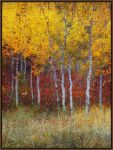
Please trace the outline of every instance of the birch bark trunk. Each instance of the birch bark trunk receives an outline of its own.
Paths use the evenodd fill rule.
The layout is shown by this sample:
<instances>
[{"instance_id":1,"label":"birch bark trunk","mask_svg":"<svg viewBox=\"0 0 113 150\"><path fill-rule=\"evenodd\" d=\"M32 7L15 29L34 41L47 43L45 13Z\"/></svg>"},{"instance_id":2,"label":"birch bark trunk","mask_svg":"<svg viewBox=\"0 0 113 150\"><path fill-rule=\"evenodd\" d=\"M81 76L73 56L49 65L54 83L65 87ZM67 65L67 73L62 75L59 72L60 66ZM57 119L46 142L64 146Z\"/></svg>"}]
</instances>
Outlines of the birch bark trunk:
<instances>
[{"instance_id":1,"label":"birch bark trunk","mask_svg":"<svg viewBox=\"0 0 113 150\"><path fill-rule=\"evenodd\" d=\"M64 78L64 67L62 63L61 66L61 73L62 79L61 83L62 93L62 103L63 111L66 112L65 99L65 91Z\"/></svg>"},{"instance_id":2,"label":"birch bark trunk","mask_svg":"<svg viewBox=\"0 0 113 150\"><path fill-rule=\"evenodd\" d=\"M64 72L64 49L66 52L67 35L67 25L66 16L66 12L63 20L64 20L65 29L64 27L64 42L63 49L61 46L61 73L62 79L61 83L62 93L62 103L63 111L66 112L66 105L65 107L66 103L65 105L66 98L65 89L65 85Z\"/></svg>"},{"instance_id":3,"label":"birch bark trunk","mask_svg":"<svg viewBox=\"0 0 113 150\"><path fill-rule=\"evenodd\" d=\"M86 113L88 113L90 104L90 85L91 79L92 65L92 56L90 56L90 63L88 72L87 77L87 82L86 95Z\"/></svg>"},{"instance_id":4,"label":"birch bark trunk","mask_svg":"<svg viewBox=\"0 0 113 150\"><path fill-rule=\"evenodd\" d=\"M90 84L91 80L92 68L92 53L91 49L92 41L92 35L91 31L92 25L91 25L88 31L89 33L89 38L90 36L89 43L89 67L87 75L87 81L86 94L86 114L88 114L90 105Z\"/></svg>"},{"instance_id":5,"label":"birch bark trunk","mask_svg":"<svg viewBox=\"0 0 113 150\"><path fill-rule=\"evenodd\" d=\"M70 91L70 112L73 113L73 102L72 89L73 86L71 72L71 63L69 63L68 73L69 75L69 77L70 89L69 93Z\"/></svg>"}]
</instances>

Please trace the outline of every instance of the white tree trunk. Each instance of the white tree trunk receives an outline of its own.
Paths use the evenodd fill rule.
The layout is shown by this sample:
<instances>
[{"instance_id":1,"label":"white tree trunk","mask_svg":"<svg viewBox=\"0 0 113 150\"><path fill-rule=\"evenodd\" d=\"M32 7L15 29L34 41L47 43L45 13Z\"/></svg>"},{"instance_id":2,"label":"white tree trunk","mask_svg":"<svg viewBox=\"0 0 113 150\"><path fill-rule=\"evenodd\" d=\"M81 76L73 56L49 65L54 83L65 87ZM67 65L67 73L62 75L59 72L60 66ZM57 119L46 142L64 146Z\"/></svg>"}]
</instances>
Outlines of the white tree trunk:
<instances>
[{"instance_id":1,"label":"white tree trunk","mask_svg":"<svg viewBox=\"0 0 113 150\"><path fill-rule=\"evenodd\" d=\"M92 30L91 32L92 25L91 25L89 30L88 28L89 35L89 39L90 37L89 42L89 48L88 46L89 52L89 67L87 75L87 81L86 94L86 113L87 115L89 111L90 101L90 84L91 80L92 68L92 53L91 49L92 41L92 32L91 34Z\"/></svg>"},{"instance_id":2,"label":"white tree trunk","mask_svg":"<svg viewBox=\"0 0 113 150\"><path fill-rule=\"evenodd\" d=\"M38 75L37 78L37 92L38 102L39 107L40 105L40 79Z\"/></svg>"},{"instance_id":3,"label":"white tree trunk","mask_svg":"<svg viewBox=\"0 0 113 150\"><path fill-rule=\"evenodd\" d=\"M57 80L56 69L54 65L53 64L54 77L55 89L56 91L57 103L59 106L59 100L58 87Z\"/></svg>"},{"instance_id":4,"label":"white tree trunk","mask_svg":"<svg viewBox=\"0 0 113 150\"><path fill-rule=\"evenodd\" d=\"M62 93L62 103L63 111L66 112L65 99L65 91L64 78L64 67L62 63L61 66L61 73L62 79L61 83Z\"/></svg>"},{"instance_id":5,"label":"white tree trunk","mask_svg":"<svg viewBox=\"0 0 113 150\"><path fill-rule=\"evenodd\" d=\"M100 107L102 110L102 74L100 74L100 91L99 95L100 103Z\"/></svg>"},{"instance_id":6,"label":"white tree trunk","mask_svg":"<svg viewBox=\"0 0 113 150\"><path fill-rule=\"evenodd\" d=\"M33 100L34 100L33 87L32 74L32 66L31 68L30 81L31 91L32 103L33 106L34 102Z\"/></svg>"},{"instance_id":7,"label":"white tree trunk","mask_svg":"<svg viewBox=\"0 0 113 150\"><path fill-rule=\"evenodd\" d=\"M62 103L63 111L66 112L66 105L65 107L66 103L65 105L66 101L65 87L64 71L64 49L66 51L67 37L67 24L66 15L66 11L63 19L65 27L64 28L64 39L63 46L61 46L61 73L62 79L61 83L62 93Z\"/></svg>"},{"instance_id":8,"label":"white tree trunk","mask_svg":"<svg viewBox=\"0 0 113 150\"><path fill-rule=\"evenodd\" d=\"M16 76L15 80L16 78L15 85L16 97L16 107L19 103L19 101L18 94L19 96L18 91L18 60L17 58L16 67Z\"/></svg>"},{"instance_id":9,"label":"white tree trunk","mask_svg":"<svg viewBox=\"0 0 113 150\"><path fill-rule=\"evenodd\" d=\"M89 110L90 100L90 85L91 79L92 65L92 56L90 56L90 63L88 72L87 77L87 82L86 95L86 112L87 114Z\"/></svg>"},{"instance_id":10,"label":"white tree trunk","mask_svg":"<svg viewBox=\"0 0 113 150\"><path fill-rule=\"evenodd\" d=\"M69 74L69 78L70 88L69 93L70 91L70 112L73 113L73 102L72 89L73 86L71 74L71 63L69 63L68 74Z\"/></svg>"}]
</instances>

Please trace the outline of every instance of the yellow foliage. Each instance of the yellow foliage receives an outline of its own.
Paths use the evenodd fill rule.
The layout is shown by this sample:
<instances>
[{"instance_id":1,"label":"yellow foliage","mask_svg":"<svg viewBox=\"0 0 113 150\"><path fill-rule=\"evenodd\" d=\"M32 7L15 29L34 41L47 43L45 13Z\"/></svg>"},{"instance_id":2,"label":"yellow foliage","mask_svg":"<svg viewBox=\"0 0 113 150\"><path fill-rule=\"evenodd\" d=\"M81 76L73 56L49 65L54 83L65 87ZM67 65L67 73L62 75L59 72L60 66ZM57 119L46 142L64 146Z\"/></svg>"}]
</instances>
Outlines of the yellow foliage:
<instances>
[{"instance_id":1,"label":"yellow foliage","mask_svg":"<svg viewBox=\"0 0 113 150\"><path fill-rule=\"evenodd\" d=\"M64 39L66 35L66 41L65 62L68 62L68 58L71 54L76 59L72 59L75 61L78 56L78 51L82 48L82 53L80 57L81 59L87 57L89 36L88 31L85 29L92 23L92 46L91 48L93 56L94 63L102 65L110 62L110 58L107 54L105 60L102 60L106 53L110 53L111 47L111 22L110 17L111 17L109 8L110 4L106 2L101 3L101 2L96 3L92 2L80 3L58 3L51 2L47 3L27 3L23 2L17 3L11 3L3 2L2 25L2 33L3 43L7 43L10 47L14 49L14 53L21 53L25 58L35 56L39 64L45 64L50 56L53 56L59 59L60 55L59 49L64 46ZM50 47L50 39L51 37L52 47ZM66 33L66 29L67 31L67 36ZM86 46L83 44L86 43ZM66 25L65 23L66 20Z\"/></svg>"}]
</instances>

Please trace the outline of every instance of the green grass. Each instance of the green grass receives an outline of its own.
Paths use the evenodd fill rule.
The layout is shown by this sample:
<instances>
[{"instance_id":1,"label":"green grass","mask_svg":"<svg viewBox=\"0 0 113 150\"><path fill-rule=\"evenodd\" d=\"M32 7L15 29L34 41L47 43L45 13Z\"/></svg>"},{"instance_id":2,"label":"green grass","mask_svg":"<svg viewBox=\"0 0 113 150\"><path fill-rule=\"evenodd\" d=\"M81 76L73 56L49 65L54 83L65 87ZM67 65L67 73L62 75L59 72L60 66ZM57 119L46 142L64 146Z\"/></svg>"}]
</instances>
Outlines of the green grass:
<instances>
[{"instance_id":1,"label":"green grass","mask_svg":"<svg viewBox=\"0 0 113 150\"><path fill-rule=\"evenodd\" d=\"M99 108L95 106L91 108L91 110L90 114L86 117L83 109L79 109L75 111L73 115L70 116L62 113L62 112L57 113L53 112L47 113L49 112L40 112L37 108L33 108L27 107L25 108L21 106L16 109L17 110L3 112L2 121L2 147L5 148L110 148L111 146L111 113L109 108L106 108L106 110L102 112Z\"/></svg>"}]
</instances>

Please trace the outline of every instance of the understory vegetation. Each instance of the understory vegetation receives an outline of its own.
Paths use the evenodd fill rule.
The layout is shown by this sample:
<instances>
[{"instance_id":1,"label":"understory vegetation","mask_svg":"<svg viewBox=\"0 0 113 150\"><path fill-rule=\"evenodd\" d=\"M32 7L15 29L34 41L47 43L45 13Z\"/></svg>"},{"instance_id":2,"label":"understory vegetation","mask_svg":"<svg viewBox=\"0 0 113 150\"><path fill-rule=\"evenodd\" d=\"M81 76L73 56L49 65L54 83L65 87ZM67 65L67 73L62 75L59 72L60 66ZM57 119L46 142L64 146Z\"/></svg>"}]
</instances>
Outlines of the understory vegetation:
<instances>
[{"instance_id":1,"label":"understory vegetation","mask_svg":"<svg viewBox=\"0 0 113 150\"><path fill-rule=\"evenodd\" d=\"M44 111L42 112L36 107L27 107L19 106L19 107L12 111L10 110L3 112L2 127L2 147L5 148L110 148L111 146L111 113L110 108L105 108L104 106L102 111L98 106L93 106L90 111L90 113L86 116L84 109L85 108L80 108L74 111L75 112L71 115L67 114L69 113L64 113L60 110L57 112Z\"/></svg>"}]
</instances>

